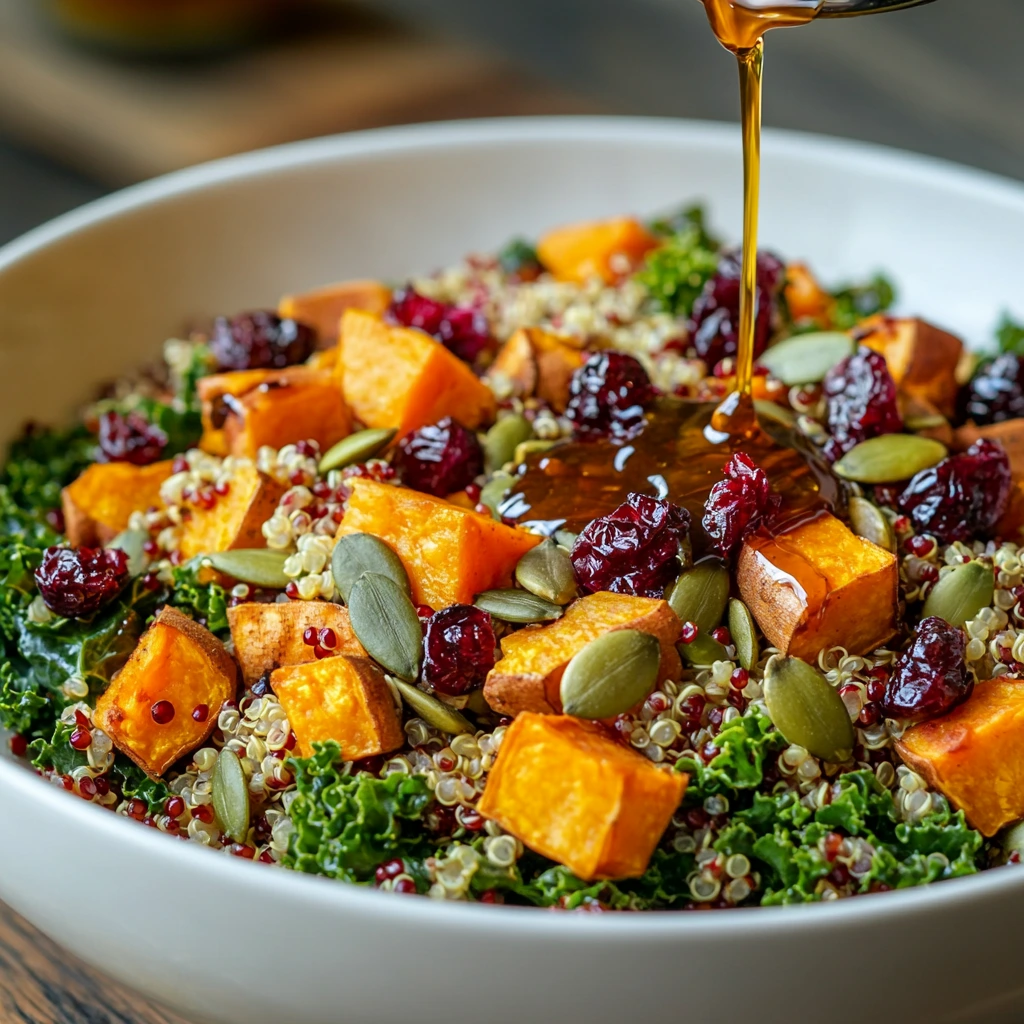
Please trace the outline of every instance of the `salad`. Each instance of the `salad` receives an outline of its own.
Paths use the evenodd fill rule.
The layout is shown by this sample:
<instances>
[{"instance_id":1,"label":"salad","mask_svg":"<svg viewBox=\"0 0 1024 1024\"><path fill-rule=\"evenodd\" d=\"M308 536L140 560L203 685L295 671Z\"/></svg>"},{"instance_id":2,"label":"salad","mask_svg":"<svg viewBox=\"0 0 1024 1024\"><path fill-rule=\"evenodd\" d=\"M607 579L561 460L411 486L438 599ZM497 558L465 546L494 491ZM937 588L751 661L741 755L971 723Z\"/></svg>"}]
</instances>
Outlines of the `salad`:
<instances>
[{"instance_id":1,"label":"salad","mask_svg":"<svg viewBox=\"0 0 1024 1024\"><path fill-rule=\"evenodd\" d=\"M951 334L923 320L889 315L895 291L886 278L827 289L805 264L759 254L754 395L760 428L740 441L716 434L709 421L734 382L740 263L693 208L648 223L629 216L565 227L399 285L353 280L281 299L278 308L218 317L164 346L162 361L111 383L69 430L30 427L12 445L0 479L0 719L13 751L52 785L152 829L237 857L409 895L580 910L688 910L825 901L937 881L1019 861L1024 800L1024 390L1024 328L1004 318L993 356L974 356Z\"/></svg>"}]
</instances>

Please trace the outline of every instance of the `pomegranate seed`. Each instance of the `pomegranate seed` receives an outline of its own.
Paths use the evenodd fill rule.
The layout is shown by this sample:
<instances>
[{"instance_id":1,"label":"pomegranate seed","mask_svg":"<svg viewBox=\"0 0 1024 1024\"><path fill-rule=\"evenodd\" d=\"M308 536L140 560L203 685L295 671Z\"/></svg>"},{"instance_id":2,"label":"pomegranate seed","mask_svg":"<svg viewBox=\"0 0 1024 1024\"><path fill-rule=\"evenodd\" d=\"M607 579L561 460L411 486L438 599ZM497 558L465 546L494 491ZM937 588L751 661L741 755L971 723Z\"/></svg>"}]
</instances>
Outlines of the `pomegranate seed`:
<instances>
[{"instance_id":1,"label":"pomegranate seed","mask_svg":"<svg viewBox=\"0 0 1024 1024\"><path fill-rule=\"evenodd\" d=\"M871 678L866 685L866 695L869 701L880 701L884 696L888 679Z\"/></svg>"},{"instance_id":2,"label":"pomegranate seed","mask_svg":"<svg viewBox=\"0 0 1024 1024\"><path fill-rule=\"evenodd\" d=\"M138 821L143 821L147 815L147 806L142 800L135 798L129 804L127 810L129 816Z\"/></svg>"},{"instance_id":3,"label":"pomegranate seed","mask_svg":"<svg viewBox=\"0 0 1024 1024\"><path fill-rule=\"evenodd\" d=\"M91 729L91 723L88 717L79 709L75 711L75 720L78 727L84 729Z\"/></svg>"},{"instance_id":4,"label":"pomegranate seed","mask_svg":"<svg viewBox=\"0 0 1024 1024\"><path fill-rule=\"evenodd\" d=\"M288 750L293 750L297 744L297 738L294 732L290 732L287 740L284 747Z\"/></svg>"},{"instance_id":5,"label":"pomegranate seed","mask_svg":"<svg viewBox=\"0 0 1024 1024\"><path fill-rule=\"evenodd\" d=\"M45 517L47 523L57 534L64 534L66 531L66 524L64 515L62 509L51 509L46 512Z\"/></svg>"},{"instance_id":6,"label":"pomegranate seed","mask_svg":"<svg viewBox=\"0 0 1024 1024\"><path fill-rule=\"evenodd\" d=\"M184 800L179 796L175 796L168 799L165 804L165 812L170 818L175 819L179 818L184 812L186 806Z\"/></svg>"},{"instance_id":7,"label":"pomegranate seed","mask_svg":"<svg viewBox=\"0 0 1024 1024\"><path fill-rule=\"evenodd\" d=\"M868 727L877 723L882 717L880 704L872 702L865 705L861 711L857 722L862 726Z\"/></svg>"},{"instance_id":8,"label":"pomegranate seed","mask_svg":"<svg viewBox=\"0 0 1024 1024\"><path fill-rule=\"evenodd\" d=\"M160 549L158 543L154 540L150 539L143 543L143 552L151 557L157 554Z\"/></svg>"},{"instance_id":9,"label":"pomegranate seed","mask_svg":"<svg viewBox=\"0 0 1024 1024\"><path fill-rule=\"evenodd\" d=\"M470 831L479 831L484 827L485 821L482 815L478 811L468 808L462 810L461 815L457 813L457 818L461 818L461 824Z\"/></svg>"},{"instance_id":10,"label":"pomegranate seed","mask_svg":"<svg viewBox=\"0 0 1024 1024\"><path fill-rule=\"evenodd\" d=\"M23 757L27 754L28 748L28 742L27 738L21 735L13 735L9 741L9 748L12 754L16 757Z\"/></svg>"},{"instance_id":11,"label":"pomegranate seed","mask_svg":"<svg viewBox=\"0 0 1024 1024\"><path fill-rule=\"evenodd\" d=\"M203 723L207 721L209 716L209 706L205 704L199 704L192 710L192 719L198 723Z\"/></svg>"},{"instance_id":12,"label":"pomegranate seed","mask_svg":"<svg viewBox=\"0 0 1024 1024\"><path fill-rule=\"evenodd\" d=\"M85 729L77 728L72 733L70 737L69 742L73 749L80 751L87 750L90 746L92 741L91 732Z\"/></svg>"},{"instance_id":13,"label":"pomegranate seed","mask_svg":"<svg viewBox=\"0 0 1024 1024\"><path fill-rule=\"evenodd\" d=\"M718 707L715 707L709 712L708 719L710 725L719 726L723 719L724 713L722 709Z\"/></svg>"},{"instance_id":14,"label":"pomegranate seed","mask_svg":"<svg viewBox=\"0 0 1024 1024\"><path fill-rule=\"evenodd\" d=\"M161 700L153 704L151 711L152 716L155 722L160 725L167 725L175 718L175 709L172 703L166 700Z\"/></svg>"},{"instance_id":15,"label":"pomegranate seed","mask_svg":"<svg viewBox=\"0 0 1024 1024\"><path fill-rule=\"evenodd\" d=\"M160 588L161 584L157 574L153 573L147 573L143 578L142 582L145 589L149 591L154 591Z\"/></svg>"},{"instance_id":16,"label":"pomegranate seed","mask_svg":"<svg viewBox=\"0 0 1024 1024\"><path fill-rule=\"evenodd\" d=\"M696 807L687 811L685 817L687 823L691 829L695 830L706 827L710 821L710 817L706 811L700 807Z\"/></svg>"},{"instance_id":17,"label":"pomegranate seed","mask_svg":"<svg viewBox=\"0 0 1024 1024\"><path fill-rule=\"evenodd\" d=\"M231 855L244 859L251 860L255 858L256 852L253 847L243 844L235 843L229 849Z\"/></svg>"},{"instance_id":18,"label":"pomegranate seed","mask_svg":"<svg viewBox=\"0 0 1024 1024\"><path fill-rule=\"evenodd\" d=\"M414 894L417 892L415 882L409 878L400 878L393 884L392 892L407 894Z\"/></svg>"},{"instance_id":19,"label":"pomegranate seed","mask_svg":"<svg viewBox=\"0 0 1024 1024\"><path fill-rule=\"evenodd\" d=\"M192 809L192 816L206 824L212 824L215 816L212 807L208 805L199 805Z\"/></svg>"},{"instance_id":20,"label":"pomegranate seed","mask_svg":"<svg viewBox=\"0 0 1024 1024\"><path fill-rule=\"evenodd\" d=\"M101 796L106 796L110 791L110 786L106 779L101 776L95 779L94 781L97 793Z\"/></svg>"},{"instance_id":21,"label":"pomegranate seed","mask_svg":"<svg viewBox=\"0 0 1024 1024\"><path fill-rule=\"evenodd\" d=\"M295 443L296 453L303 457L315 457L319 452L319 446L309 440L302 440Z\"/></svg>"},{"instance_id":22,"label":"pomegranate seed","mask_svg":"<svg viewBox=\"0 0 1024 1024\"><path fill-rule=\"evenodd\" d=\"M927 537L919 535L914 535L907 539L905 543L905 548L911 553L920 558L923 558L933 551L936 545L934 541Z\"/></svg>"},{"instance_id":23,"label":"pomegranate seed","mask_svg":"<svg viewBox=\"0 0 1024 1024\"><path fill-rule=\"evenodd\" d=\"M482 489L479 484L471 483L465 487L465 492L469 500L475 504L479 499Z\"/></svg>"},{"instance_id":24,"label":"pomegranate seed","mask_svg":"<svg viewBox=\"0 0 1024 1024\"><path fill-rule=\"evenodd\" d=\"M334 630L328 627L320 629L318 636L319 645L329 651L335 649L337 645L337 638Z\"/></svg>"},{"instance_id":25,"label":"pomegranate seed","mask_svg":"<svg viewBox=\"0 0 1024 1024\"><path fill-rule=\"evenodd\" d=\"M692 643L697 637L699 632L699 628L693 621L687 621L683 623L680 635L680 642L686 644Z\"/></svg>"},{"instance_id":26,"label":"pomegranate seed","mask_svg":"<svg viewBox=\"0 0 1024 1024\"><path fill-rule=\"evenodd\" d=\"M499 892L494 889L489 889L480 894L478 898L479 902L487 904L498 904L504 902Z\"/></svg>"},{"instance_id":27,"label":"pomegranate seed","mask_svg":"<svg viewBox=\"0 0 1024 1024\"><path fill-rule=\"evenodd\" d=\"M730 679L730 685L737 690L741 690L745 688L749 680L749 674L746 669L739 667L732 672Z\"/></svg>"},{"instance_id":28,"label":"pomegranate seed","mask_svg":"<svg viewBox=\"0 0 1024 1024\"><path fill-rule=\"evenodd\" d=\"M318 630L314 627L310 626L305 629L303 633L303 643L308 646L316 646L318 642Z\"/></svg>"},{"instance_id":29,"label":"pomegranate seed","mask_svg":"<svg viewBox=\"0 0 1024 1024\"><path fill-rule=\"evenodd\" d=\"M916 575L921 582L935 582L939 576L939 571L937 567L929 563L921 563L916 570Z\"/></svg>"},{"instance_id":30,"label":"pomegranate seed","mask_svg":"<svg viewBox=\"0 0 1024 1024\"><path fill-rule=\"evenodd\" d=\"M721 626L711 631L711 637L724 646L731 644L731 635L727 627Z\"/></svg>"},{"instance_id":31,"label":"pomegranate seed","mask_svg":"<svg viewBox=\"0 0 1024 1024\"><path fill-rule=\"evenodd\" d=\"M299 598L299 593L297 584L293 581L290 581L285 588L285 593L288 598L292 600L295 600Z\"/></svg>"},{"instance_id":32,"label":"pomegranate seed","mask_svg":"<svg viewBox=\"0 0 1024 1024\"><path fill-rule=\"evenodd\" d=\"M824 851L826 859L831 863L836 859L843 842L843 837L836 832L831 832L826 835L824 842Z\"/></svg>"},{"instance_id":33,"label":"pomegranate seed","mask_svg":"<svg viewBox=\"0 0 1024 1024\"><path fill-rule=\"evenodd\" d=\"M182 456L177 456L172 463L172 473L176 474L189 471L189 462Z\"/></svg>"},{"instance_id":34,"label":"pomegranate seed","mask_svg":"<svg viewBox=\"0 0 1024 1024\"><path fill-rule=\"evenodd\" d=\"M230 484L225 481L217 483L214 487L214 491L216 495L221 497L226 496L230 493Z\"/></svg>"},{"instance_id":35,"label":"pomegranate seed","mask_svg":"<svg viewBox=\"0 0 1024 1024\"><path fill-rule=\"evenodd\" d=\"M395 858L390 860L383 862L376 868L375 877L378 884L382 884L384 881L396 878L400 875L405 873L405 866L403 860Z\"/></svg>"},{"instance_id":36,"label":"pomegranate seed","mask_svg":"<svg viewBox=\"0 0 1024 1024\"><path fill-rule=\"evenodd\" d=\"M64 789L68 791L74 791L75 785L73 780L70 775L61 775L61 783Z\"/></svg>"},{"instance_id":37,"label":"pomegranate seed","mask_svg":"<svg viewBox=\"0 0 1024 1024\"><path fill-rule=\"evenodd\" d=\"M97 795L97 788L93 779L88 776L83 776L79 783L79 791L82 797L91 800Z\"/></svg>"}]
</instances>

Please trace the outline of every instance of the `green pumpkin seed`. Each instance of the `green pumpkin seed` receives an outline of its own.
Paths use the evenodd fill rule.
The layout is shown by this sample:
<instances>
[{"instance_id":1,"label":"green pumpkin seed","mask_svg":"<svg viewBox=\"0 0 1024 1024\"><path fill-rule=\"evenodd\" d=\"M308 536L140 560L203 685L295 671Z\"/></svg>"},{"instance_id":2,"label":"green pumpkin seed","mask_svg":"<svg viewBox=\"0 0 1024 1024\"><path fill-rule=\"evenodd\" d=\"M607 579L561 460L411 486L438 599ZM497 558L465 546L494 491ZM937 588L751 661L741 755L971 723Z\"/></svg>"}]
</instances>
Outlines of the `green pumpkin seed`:
<instances>
[{"instance_id":1,"label":"green pumpkin seed","mask_svg":"<svg viewBox=\"0 0 1024 1024\"><path fill-rule=\"evenodd\" d=\"M559 546L570 552L574 545L578 537L577 533L563 528L558 530L554 534L554 539Z\"/></svg>"},{"instance_id":2,"label":"green pumpkin seed","mask_svg":"<svg viewBox=\"0 0 1024 1024\"><path fill-rule=\"evenodd\" d=\"M508 623L525 624L557 620L564 613L561 606L527 591L514 588L488 590L477 595L474 604L496 618Z\"/></svg>"},{"instance_id":3,"label":"green pumpkin seed","mask_svg":"<svg viewBox=\"0 0 1024 1024\"><path fill-rule=\"evenodd\" d=\"M635 630L618 630L601 636L589 642L571 659L564 672L560 686L560 696L565 714L588 719L606 719L628 711L646 698L656 684L660 661L660 644L655 636Z\"/></svg>"},{"instance_id":4,"label":"green pumpkin seed","mask_svg":"<svg viewBox=\"0 0 1024 1024\"><path fill-rule=\"evenodd\" d=\"M248 786L239 758L232 750L225 749L220 752L212 773L212 802L220 829L237 843L244 843L247 839L250 822L250 803Z\"/></svg>"},{"instance_id":5,"label":"green pumpkin seed","mask_svg":"<svg viewBox=\"0 0 1024 1024\"><path fill-rule=\"evenodd\" d=\"M948 455L946 447L936 440L911 434L888 434L862 442L845 454L833 467L835 473L846 479L865 484L893 483L908 479L920 471L933 467Z\"/></svg>"},{"instance_id":6,"label":"green pumpkin seed","mask_svg":"<svg viewBox=\"0 0 1024 1024\"><path fill-rule=\"evenodd\" d=\"M390 577L368 571L359 577L351 588L348 602L351 625L355 635L371 657L392 674L407 681L415 680L419 673L422 649L422 628L414 606L407 592Z\"/></svg>"},{"instance_id":7,"label":"green pumpkin seed","mask_svg":"<svg viewBox=\"0 0 1024 1024\"><path fill-rule=\"evenodd\" d=\"M552 540L546 539L522 557L516 567L515 576L517 582L529 592L557 605L566 605L576 597L577 587L569 555Z\"/></svg>"},{"instance_id":8,"label":"green pumpkin seed","mask_svg":"<svg viewBox=\"0 0 1024 1024\"><path fill-rule=\"evenodd\" d=\"M771 375L790 387L817 383L821 381L832 367L854 352L855 343L849 334L838 332L814 332L794 336L768 348L758 359L759 363L768 369Z\"/></svg>"},{"instance_id":9,"label":"green pumpkin seed","mask_svg":"<svg viewBox=\"0 0 1024 1024\"><path fill-rule=\"evenodd\" d=\"M106 547L122 550L126 554L128 561L128 569L130 576L136 577L146 570L149 560L143 547L150 538L149 533L139 530L128 529L117 535Z\"/></svg>"},{"instance_id":10,"label":"green pumpkin seed","mask_svg":"<svg viewBox=\"0 0 1024 1024\"><path fill-rule=\"evenodd\" d=\"M283 552L266 549L236 549L213 553L203 556L203 564L208 563L216 570L240 582L260 587L279 589L285 588L292 579L284 573L284 565L287 555Z\"/></svg>"},{"instance_id":11,"label":"green pumpkin seed","mask_svg":"<svg viewBox=\"0 0 1024 1024\"><path fill-rule=\"evenodd\" d=\"M904 421L907 430L916 433L928 430L941 428L949 425L949 421L942 414L935 412L921 412L916 414L907 416Z\"/></svg>"},{"instance_id":12,"label":"green pumpkin seed","mask_svg":"<svg viewBox=\"0 0 1024 1024\"><path fill-rule=\"evenodd\" d=\"M499 506L510 491L515 479L511 474L499 472L483 486L478 501L487 507L495 518L500 518Z\"/></svg>"},{"instance_id":13,"label":"green pumpkin seed","mask_svg":"<svg viewBox=\"0 0 1024 1024\"><path fill-rule=\"evenodd\" d=\"M530 455L544 452L553 447L557 442L553 440L531 439L523 442L517 445L512 461L518 465L524 462Z\"/></svg>"},{"instance_id":14,"label":"green pumpkin seed","mask_svg":"<svg viewBox=\"0 0 1024 1024\"><path fill-rule=\"evenodd\" d=\"M895 553L897 545L895 534L889 521L879 508L865 498L855 496L850 498L848 506L851 526L856 535L888 551Z\"/></svg>"},{"instance_id":15,"label":"green pumpkin seed","mask_svg":"<svg viewBox=\"0 0 1024 1024\"><path fill-rule=\"evenodd\" d=\"M724 646L716 640L708 633L700 632L694 640L688 643L678 643L677 649L684 662L691 666L707 667L712 665L717 661L728 661L728 654Z\"/></svg>"},{"instance_id":16,"label":"green pumpkin seed","mask_svg":"<svg viewBox=\"0 0 1024 1024\"><path fill-rule=\"evenodd\" d=\"M721 624L729 596L730 578L728 568L716 558L705 558L681 575L667 590L666 599L673 610L682 622L692 621L704 635Z\"/></svg>"},{"instance_id":17,"label":"green pumpkin seed","mask_svg":"<svg viewBox=\"0 0 1024 1024\"><path fill-rule=\"evenodd\" d=\"M483 441L486 469L490 472L495 472L514 460L518 446L533 437L533 427L525 417L517 413L501 417L487 432Z\"/></svg>"},{"instance_id":18,"label":"green pumpkin seed","mask_svg":"<svg viewBox=\"0 0 1024 1024\"><path fill-rule=\"evenodd\" d=\"M754 399L755 412L760 417L774 422L788 429L795 429L797 425L797 416L793 411L772 401L761 399Z\"/></svg>"},{"instance_id":19,"label":"green pumpkin seed","mask_svg":"<svg viewBox=\"0 0 1024 1024\"><path fill-rule=\"evenodd\" d=\"M473 732L473 727L467 719L455 709L446 705L436 698L413 685L398 678L391 679L405 702L416 715L438 730L451 735Z\"/></svg>"},{"instance_id":20,"label":"green pumpkin seed","mask_svg":"<svg viewBox=\"0 0 1024 1024\"><path fill-rule=\"evenodd\" d=\"M982 610L992 604L995 586L995 574L993 568L975 560L952 568L943 575L930 591L922 609L922 617L938 616L950 624L962 628Z\"/></svg>"},{"instance_id":21,"label":"green pumpkin seed","mask_svg":"<svg viewBox=\"0 0 1024 1024\"><path fill-rule=\"evenodd\" d=\"M1024 822L1020 822L1010 827L1002 832L997 839L997 841L1005 857L1015 852L1024 852Z\"/></svg>"},{"instance_id":22,"label":"green pumpkin seed","mask_svg":"<svg viewBox=\"0 0 1024 1024\"><path fill-rule=\"evenodd\" d=\"M368 572L386 576L397 584L406 594L412 596L407 574L399 557L387 544L373 535L362 533L352 533L339 538L332 552L332 571L336 586L344 601L348 604L352 587L362 575Z\"/></svg>"},{"instance_id":23,"label":"green pumpkin seed","mask_svg":"<svg viewBox=\"0 0 1024 1024\"><path fill-rule=\"evenodd\" d=\"M753 617L746 605L740 600L734 598L729 600L728 617L730 634L736 649L736 656L741 666L749 672L757 665L760 655L756 626Z\"/></svg>"},{"instance_id":24,"label":"green pumpkin seed","mask_svg":"<svg viewBox=\"0 0 1024 1024\"><path fill-rule=\"evenodd\" d=\"M836 690L820 672L799 658L775 655L768 662L763 683L764 699L773 722L788 743L802 746L812 754L830 763L842 763L850 757L855 741L854 731L845 705Z\"/></svg>"},{"instance_id":25,"label":"green pumpkin seed","mask_svg":"<svg viewBox=\"0 0 1024 1024\"><path fill-rule=\"evenodd\" d=\"M366 429L352 434L336 443L322 457L319 464L319 472L322 476L331 470L339 469L355 463L363 462L380 452L393 440L397 432L393 429Z\"/></svg>"}]
</instances>

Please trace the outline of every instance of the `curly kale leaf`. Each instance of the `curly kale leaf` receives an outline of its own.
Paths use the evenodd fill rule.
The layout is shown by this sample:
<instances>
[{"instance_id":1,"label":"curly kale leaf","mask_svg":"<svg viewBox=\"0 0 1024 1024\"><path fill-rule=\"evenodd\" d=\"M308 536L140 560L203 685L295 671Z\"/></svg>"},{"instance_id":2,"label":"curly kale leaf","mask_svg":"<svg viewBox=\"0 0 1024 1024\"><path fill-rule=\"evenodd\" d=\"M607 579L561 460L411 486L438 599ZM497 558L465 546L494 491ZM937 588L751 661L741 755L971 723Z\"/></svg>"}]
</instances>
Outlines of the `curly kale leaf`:
<instances>
[{"instance_id":1,"label":"curly kale leaf","mask_svg":"<svg viewBox=\"0 0 1024 1024\"><path fill-rule=\"evenodd\" d=\"M883 275L879 274L864 284L844 285L832 293L835 303L833 318L835 329L848 330L867 317L889 310L896 300L896 291L891 281Z\"/></svg>"},{"instance_id":2,"label":"curly kale leaf","mask_svg":"<svg viewBox=\"0 0 1024 1024\"><path fill-rule=\"evenodd\" d=\"M0 473L0 485L5 487L14 505L38 517L61 504L61 488L76 478L92 461L95 449L95 437L81 425L69 430L57 431L31 427L10 446L6 463Z\"/></svg>"},{"instance_id":3,"label":"curly kale leaf","mask_svg":"<svg viewBox=\"0 0 1024 1024\"><path fill-rule=\"evenodd\" d=\"M223 587L214 582L204 584L199 582L200 559L194 559L172 570L173 583L170 603L203 624L214 634L223 634L229 627L227 616L227 594Z\"/></svg>"},{"instance_id":4,"label":"curly kale leaf","mask_svg":"<svg viewBox=\"0 0 1024 1024\"><path fill-rule=\"evenodd\" d=\"M109 774L119 787L125 799L141 799L146 803L149 813L154 814L161 812L171 795L170 789L161 781L150 778L143 770L123 754L117 753Z\"/></svg>"},{"instance_id":5,"label":"curly kale leaf","mask_svg":"<svg viewBox=\"0 0 1024 1024\"><path fill-rule=\"evenodd\" d=\"M701 231L694 225L679 233L669 236L662 245L648 253L642 266L635 276L636 280L646 288L657 309L682 318L689 317L695 302L707 282L716 272L718 264L717 252L703 244Z\"/></svg>"},{"instance_id":6,"label":"curly kale leaf","mask_svg":"<svg viewBox=\"0 0 1024 1024\"><path fill-rule=\"evenodd\" d=\"M315 745L315 754L309 758L294 758L287 761L295 776L297 794L289 810L295 827L283 863L299 871L355 882L369 881L380 862L395 857L424 858L431 849L421 821L433 802L433 795L422 777L394 774L380 780L364 773L352 776L344 775L340 748L336 742Z\"/></svg>"},{"instance_id":7,"label":"curly kale leaf","mask_svg":"<svg viewBox=\"0 0 1024 1024\"><path fill-rule=\"evenodd\" d=\"M502 269L506 274L515 275L534 274L539 273L542 269L536 249L530 242L520 238L516 238L507 243L498 255L498 260Z\"/></svg>"},{"instance_id":8,"label":"curly kale leaf","mask_svg":"<svg viewBox=\"0 0 1024 1024\"><path fill-rule=\"evenodd\" d=\"M0 665L0 726L24 736L34 736L43 734L52 726L53 712L50 700L31 686L31 681L21 676L10 661L3 661Z\"/></svg>"},{"instance_id":9,"label":"curly kale leaf","mask_svg":"<svg viewBox=\"0 0 1024 1024\"><path fill-rule=\"evenodd\" d=\"M707 250L716 251L721 248L721 240L713 235L708 229L706 211L702 205L695 204L683 208L668 216L657 218L649 223L648 227L655 235L664 238L696 232L698 245Z\"/></svg>"},{"instance_id":10,"label":"curly kale leaf","mask_svg":"<svg viewBox=\"0 0 1024 1024\"><path fill-rule=\"evenodd\" d=\"M1011 319L1008 314L1004 313L996 332L996 338L1000 352L1024 356L1024 325Z\"/></svg>"}]
</instances>

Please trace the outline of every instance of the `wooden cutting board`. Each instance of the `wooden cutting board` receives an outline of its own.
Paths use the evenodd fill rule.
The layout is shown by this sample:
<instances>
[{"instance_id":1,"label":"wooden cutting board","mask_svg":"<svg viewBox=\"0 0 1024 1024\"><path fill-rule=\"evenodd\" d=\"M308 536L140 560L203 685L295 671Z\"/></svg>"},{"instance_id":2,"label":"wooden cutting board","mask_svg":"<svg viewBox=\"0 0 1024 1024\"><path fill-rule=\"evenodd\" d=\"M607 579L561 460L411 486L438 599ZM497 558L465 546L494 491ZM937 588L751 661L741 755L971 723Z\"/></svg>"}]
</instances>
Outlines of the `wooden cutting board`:
<instances>
[{"instance_id":1,"label":"wooden cutting board","mask_svg":"<svg viewBox=\"0 0 1024 1024\"><path fill-rule=\"evenodd\" d=\"M214 61L158 64L112 59L67 42L40 17L34 0L0 0L0 130L113 184L126 183L213 158L301 138L381 125L472 116L586 112L588 104L515 71L495 58L418 33L355 9L314 27Z\"/></svg>"}]
</instances>

